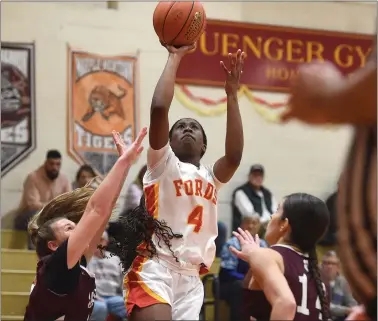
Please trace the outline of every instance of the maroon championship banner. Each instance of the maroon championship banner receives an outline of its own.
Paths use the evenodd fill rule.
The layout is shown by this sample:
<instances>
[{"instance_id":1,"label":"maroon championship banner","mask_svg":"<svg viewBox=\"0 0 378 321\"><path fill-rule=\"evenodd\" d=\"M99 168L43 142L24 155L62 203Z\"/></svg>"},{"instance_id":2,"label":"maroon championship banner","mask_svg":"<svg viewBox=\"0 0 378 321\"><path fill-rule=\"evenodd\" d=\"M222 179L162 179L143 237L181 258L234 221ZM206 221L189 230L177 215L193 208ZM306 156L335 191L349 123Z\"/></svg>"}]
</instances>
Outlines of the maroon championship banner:
<instances>
[{"instance_id":1,"label":"maroon championship banner","mask_svg":"<svg viewBox=\"0 0 378 321\"><path fill-rule=\"evenodd\" d=\"M296 74L298 65L318 61L332 61L345 75L363 66L366 62L367 57L371 51L373 43L373 35L358 34L294 28L214 20L208 20L206 30L198 42L196 50L183 58L177 73L177 83L191 85L210 86L214 87L223 86L224 82L224 73L219 64L221 60L225 61L229 52L233 53L240 48L247 54L243 70L242 83L252 89L266 91L286 91L292 79Z\"/></svg>"}]
</instances>

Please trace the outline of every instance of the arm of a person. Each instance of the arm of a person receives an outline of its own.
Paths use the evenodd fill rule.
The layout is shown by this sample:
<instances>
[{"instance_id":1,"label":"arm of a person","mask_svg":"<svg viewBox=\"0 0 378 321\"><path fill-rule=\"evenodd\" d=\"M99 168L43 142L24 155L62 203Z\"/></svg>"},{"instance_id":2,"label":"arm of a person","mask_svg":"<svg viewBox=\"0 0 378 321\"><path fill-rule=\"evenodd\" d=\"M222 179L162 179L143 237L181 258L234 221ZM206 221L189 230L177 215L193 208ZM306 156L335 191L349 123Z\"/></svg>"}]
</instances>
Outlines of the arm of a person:
<instances>
[{"instance_id":1,"label":"arm of a person","mask_svg":"<svg viewBox=\"0 0 378 321\"><path fill-rule=\"evenodd\" d=\"M352 292L346 279L344 279L344 287L343 285L344 291L344 295L345 305L350 308L357 306L357 302L354 298L352 294Z\"/></svg>"},{"instance_id":2,"label":"arm of a person","mask_svg":"<svg viewBox=\"0 0 378 321\"><path fill-rule=\"evenodd\" d=\"M342 122L360 125L373 125L377 123L377 67L376 60L369 60L364 67L356 71L347 81L346 91L345 89L340 96L340 101L339 105L345 118Z\"/></svg>"},{"instance_id":3,"label":"arm of a person","mask_svg":"<svg viewBox=\"0 0 378 321\"><path fill-rule=\"evenodd\" d=\"M296 302L293 294L284 275L282 258L279 253L269 249L258 249L253 252L253 257L249 261L251 272L258 283L262 288L267 299L270 303L272 307L270 320L293 320L296 312Z\"/></svg>"},{"instance_id":4,"label":"arm of a person","mask_svg":"<svg viewBox=\"0 0 378 321\"><path fill-rule=\"evenodd\" d=\"M244 142L242 122L239 107L237 94L236 92L231 94L227 94L227 122L225 146L225 155L216 162L213 169L215 177L222 183L227 183L233 176L240 164L242 157Z\"/></svg>"},{"instance_id":5,"label":"arm of a person","mask_svg":"<svg viewBox=\"0 0 378 321\"><path fill-rule=\"evenodd\" d=\"M235 199L234 201L235 205L243 216L251 216L254 212L254 208L252 203L248 198L246 194L241 190L238 190L235 194Z\"/></svg>"},{"instance_id":6,"label":"arm of a person","mask_svg":"<svg viewBox=\"0 0 378 321\"><path fill-rule=\"evenodd\" d=\"M119 158L107 175L93 194L89 201L82 217L70 236L68 241L67 256L67 265L69 269L75 266L96 236L100 232L100 228L108 221L118 198L124 182L131 165L125 158Z\"/></svg>"},{"instance_id":7,"label":"arm of a person","mask_svg":"<svg viewBox=\"0 0 378 321\"><path fill-rule=\"evenodd\" d=\"M331 301L330 308L330 309L332 316L336 316L343 317L347 315L351 312L351 308L357 305L357 303L354 299L352 295L351 291L345 279L341 279L341 286L342 290L341 290L344 296L342 304L333 304Z\"/></svg>"},{"instance_id":8,"label":"arm of a person","mask_svg":"<svg viewBox=\"0 0 378 321\"><path fill-rule=\"evenodd\" d=\"M84 254L87 264L89 263L93 255L101 241L102 236L105 230L108 223L108 220L104 220L104 221L98 229L95 235L91 241L90 242L88 247L84 252Z\"/></svg>"},{"instance_id":9,"label":"arm of a person","mask_svg":"<svg viewBox=\"0 0 378 321\"><path fill-rule=\"evenodd\" d=\"M24 192L23 190L24 195L24 199L26 204L28 208L28 210L33 210L37 211L41 209L42 209L45 204L41 201L41 197L39 192L35 184L34 179L33 177L29 175L26 179L24 185Z\"/></svg>"},{"instance_id":10,"label":"arm of a person","mask_svg":"<svg viewBox=\"0 0 378 321\"><path fill-rule=\"evenodd\" d=\"M170 53L165 67L155 89L152 100L150 114L149 142L150 146L147 156L147 165L150 169L154 167L156 163L158 163L162 156L164 155L165 151L160 151L168 144L169 138L169 121L168 116L169 110L174 94L174 87L177 70L181 60L181 56L176 54Z\"/></svg>"}]
</instances>

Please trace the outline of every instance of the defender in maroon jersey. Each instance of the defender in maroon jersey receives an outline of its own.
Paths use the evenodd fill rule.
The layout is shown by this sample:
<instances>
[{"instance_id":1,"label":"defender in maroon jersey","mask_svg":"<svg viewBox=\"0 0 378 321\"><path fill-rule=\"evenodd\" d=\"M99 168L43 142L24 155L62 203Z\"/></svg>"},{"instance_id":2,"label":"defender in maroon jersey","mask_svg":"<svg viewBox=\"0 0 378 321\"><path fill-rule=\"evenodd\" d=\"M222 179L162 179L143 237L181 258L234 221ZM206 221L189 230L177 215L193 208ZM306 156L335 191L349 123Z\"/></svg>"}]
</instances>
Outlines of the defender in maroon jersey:
<instances>
[{"instance_id":1,"label":"defender in maroon jersey","mask_svg":"<svg viewBox=\"0 0 378 321\"><path fill-rule=\"evenodd\" d=\"M120 157L97 189L85 187L60 195L48 203L32 220L29 224L28 229L40 260L37 267L36 281L32 289L24 317L24 321L53 321L64 316L65 321L88 321L93 308L95 293L95 278L85 268L86 262L90 259L97 247L121 190L129 169L143 149L141 144L147 133L146 127L139 134L135 142L127 149L119 133L113 133L114 140Z\"/></svg>"},{"instance_id":2,"label":"defender in maroon jersey","mask_svg":"<svg viewBox=\"0 0 378 321\"><path fill-rule=\"evenodd\" d=\"M324 202L313 196L301 193L288 195L283 201L277 211L272 216L267 228L266 237L267 242L272 245L269 249L259 248L258 243L249 233L239 229L239 233L234 233L239 239L241 246L241 251L232 248L233 253L250 264L250 270L244 283L249 288L244 291L245 307L244 319L249 321L251 317L257 320L284 320L305 321L328 320L329 314L329 302L327 298L325 286L321 281L316 253L316 245L328 227L329 221L329 212Z\"/></svg>"},{"instance_id":3,"label":"defender in maroon jersey","mask_svg":"<svg viewBox=\"0 0 378 321\"><path fill-rule=\"evenodd\" d=\"M94 276L85 268L86 264L85 256L71 269L67 269L67 241L63 242L55 252L41 259L38 263L36 280L31 292L28 305L25 312L24 321L28 320L53 321L65 315L64 321L74 321L87 320L90 316L92 311L96 293ZM65 219L61 219L56 223L70 225L74 222Z\"/></svg>"}]
</instances>

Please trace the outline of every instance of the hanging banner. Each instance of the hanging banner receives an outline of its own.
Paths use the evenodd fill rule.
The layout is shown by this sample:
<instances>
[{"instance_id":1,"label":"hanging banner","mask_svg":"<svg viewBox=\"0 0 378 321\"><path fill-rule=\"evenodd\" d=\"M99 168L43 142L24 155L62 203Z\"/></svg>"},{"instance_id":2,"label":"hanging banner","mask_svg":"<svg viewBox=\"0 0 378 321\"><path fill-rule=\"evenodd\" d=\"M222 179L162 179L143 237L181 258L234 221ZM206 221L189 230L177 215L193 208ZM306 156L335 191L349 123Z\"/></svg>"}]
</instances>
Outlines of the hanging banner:
<instances>
[{"instance_id":1,"label":"hanging banner","mask_svg":"<svg viewBox=\"0 0 378 321\"><path fill-rule=\"evenodd\" d=\"M6 43L2 42L1 45L1 175L2 177L23 160L36 148L36 128L35 123L36 119L35 100L34 50L34 44Z\"/></svg>"},{"instance_id":2,"label":"hanging banner","mask_svg":"<svg viewBox=\"0 0 378 321\"><path fill-rule=\"evenodd\" d=\"M185 56L181 62L177 74L177 83L189 85L220 87L224 85L224 72L219 66L219 61L226 60L229 52L233 53L238 49L242 49L247 55L244 65L242 83L251 89L261 91L283 92L287 91L293 78L296 74L298 65L318 61L332 61L345 75L363 66L366 62L366 58L370 54L373 41L373 35L354 34L321 30L314 30L236 22L215 20L208 19L207 22L206 31L201 37L194 52Z\"/></svg>"},{"instance_id":3,"label":"hanging banner","mask_svg":"<svg viewBox=\"0 0 378 321\"><path fill-rule=\"evenodd\" d=\"M76 51L68 48L69 60L69 69L68 86L69 90L68 105L68 152L71 157L80 164L89 164L96 170L99 175L104 175L111 169L118 157L112 138L112 130L119 131L127 145L131 144L135 136L136 126L136 68L137 58L130 56L117 56L107 57L80 51Z\"/></svg>"}]
</instances>

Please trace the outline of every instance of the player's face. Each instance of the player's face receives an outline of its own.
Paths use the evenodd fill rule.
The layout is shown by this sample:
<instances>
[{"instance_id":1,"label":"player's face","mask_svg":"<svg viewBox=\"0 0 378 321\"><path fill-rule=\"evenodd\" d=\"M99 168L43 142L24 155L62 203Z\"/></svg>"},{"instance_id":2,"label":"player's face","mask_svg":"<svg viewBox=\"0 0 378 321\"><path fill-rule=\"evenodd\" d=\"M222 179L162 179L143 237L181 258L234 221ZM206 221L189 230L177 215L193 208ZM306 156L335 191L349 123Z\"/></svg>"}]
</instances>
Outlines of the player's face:
<instances>
[{"instance_id":1,"label":"player's face","mask_svg":"<svg viewBox=\"0 0 378 321\"><path fill-rule=\"evenodd\" d=\"M193 155L197 156L202 154L206 147L203 142L203 136L201 128L199 124L196 120L188 118L184 118L177 122L173 130L170 144L171 144L172 149L179 159L181 155L187 158L189 155Z\"/></svg>"},{"instance_id":2,"label":"player's face","mask_svg":"<svg viewBox=\"0 0 378 321\"><path fill-rule=\"evenodd\" d=\"M56 240L54 241L50 241L49 244L49 248L54 251L66 240L67 240L76 226L76 224L68 219L62 218L63 219L57 221L53 223L52 228L54 232Z\"/></svg>"},{"instance_id":3,"label":"player's face","mask_svg":"<svg viewBox=\"0 0 378 321\"><path fill-rule=\"evenodd\" d=\"M280 239L284 236L287 231L287 224L288 226L287 220L282 220L283 210L283 201L278 207L277 211L271 216L271 220L269 222L267 226L265 237L265 239L269 245L273 245L278 243Z\"/></svg>"}]
</instances>

